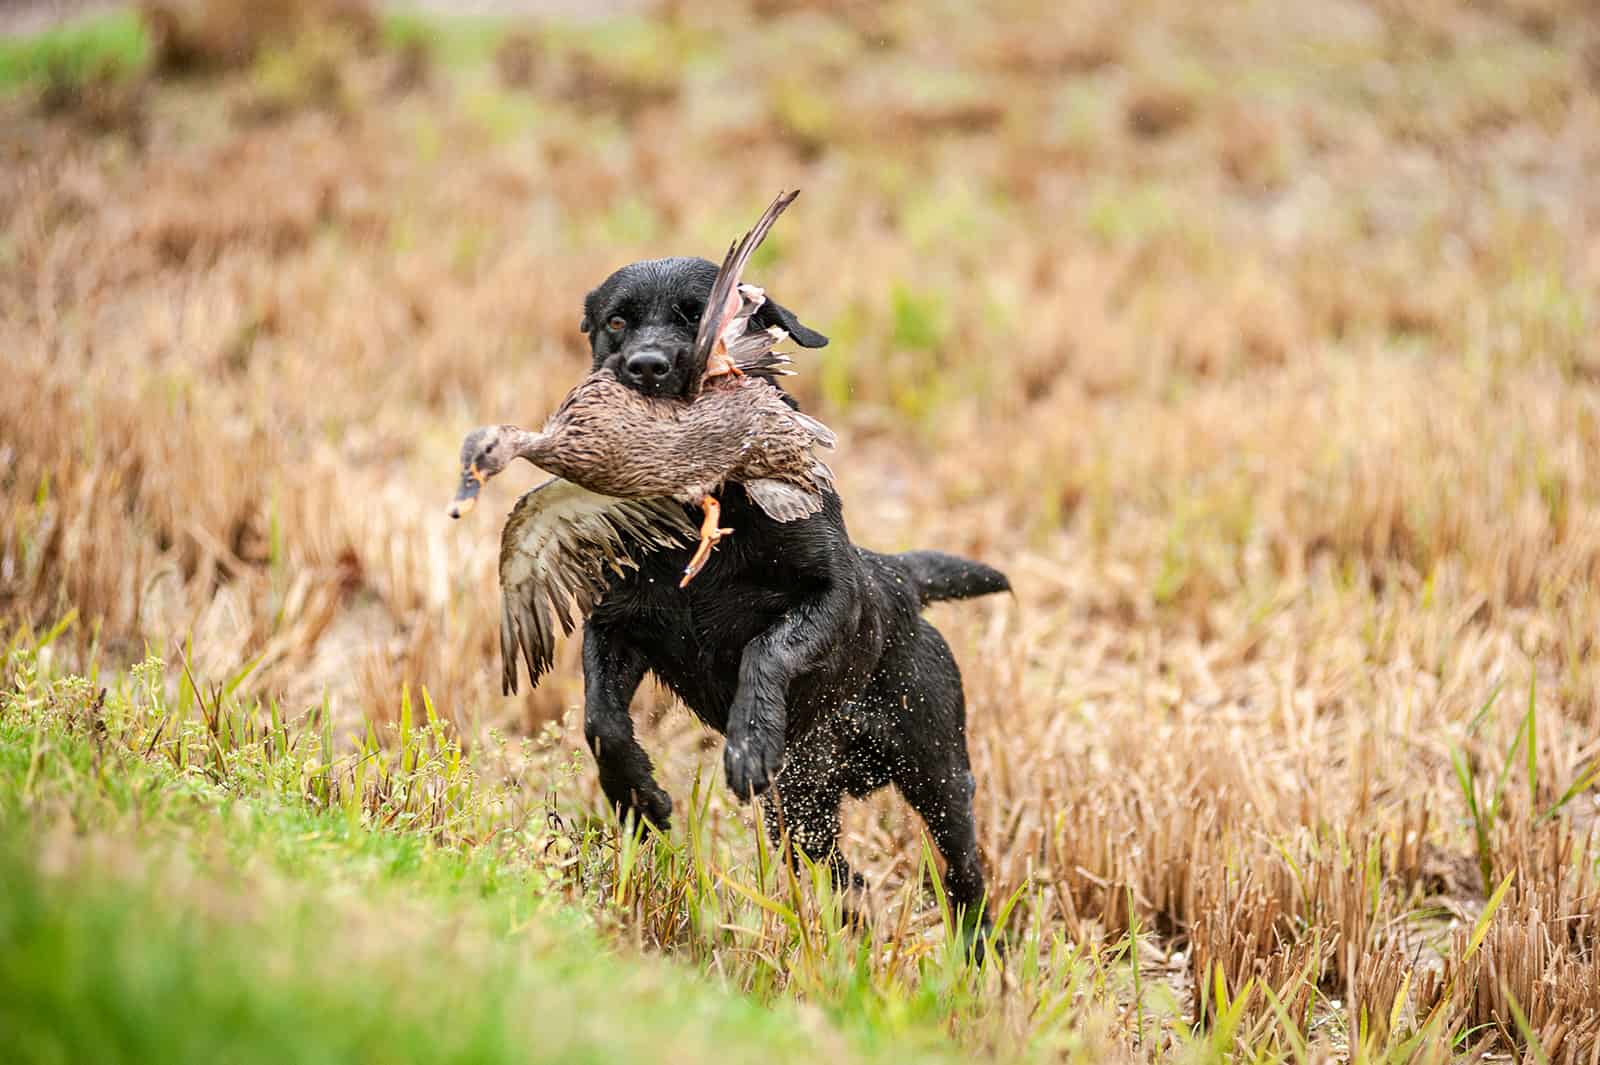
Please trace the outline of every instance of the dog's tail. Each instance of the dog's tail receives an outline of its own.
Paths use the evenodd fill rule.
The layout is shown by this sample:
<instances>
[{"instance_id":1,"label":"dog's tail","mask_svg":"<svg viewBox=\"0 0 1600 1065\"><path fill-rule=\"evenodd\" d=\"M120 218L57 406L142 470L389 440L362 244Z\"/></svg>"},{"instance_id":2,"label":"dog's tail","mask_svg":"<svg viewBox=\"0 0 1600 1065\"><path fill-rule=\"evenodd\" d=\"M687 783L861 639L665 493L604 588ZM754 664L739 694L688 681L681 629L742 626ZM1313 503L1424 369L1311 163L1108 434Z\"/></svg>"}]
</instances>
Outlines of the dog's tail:
<instances>
[{"instance_id":1,"label":"dog's tail","mask_svg":"<svg viewBox=\"0 0 1600 1065\"><path fill-rule=\"evenodd\" d=\"M920 550L901 553L893 556L910 576L922 606L937 601L972 598L1011 590L1010 582L1002 572L981 563L937 551Z\"/></svg>"}]
</instances>

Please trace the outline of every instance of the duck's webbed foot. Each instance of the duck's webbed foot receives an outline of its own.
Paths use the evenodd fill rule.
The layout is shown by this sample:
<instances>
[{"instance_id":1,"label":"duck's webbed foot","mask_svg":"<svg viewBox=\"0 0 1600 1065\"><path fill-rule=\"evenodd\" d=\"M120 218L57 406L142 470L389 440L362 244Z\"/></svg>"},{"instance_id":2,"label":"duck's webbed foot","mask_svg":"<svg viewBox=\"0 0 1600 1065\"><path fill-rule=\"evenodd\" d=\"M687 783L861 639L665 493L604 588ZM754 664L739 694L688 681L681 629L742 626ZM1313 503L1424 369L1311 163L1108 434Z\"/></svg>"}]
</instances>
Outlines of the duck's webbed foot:
<instances>
[{"instance_id":1,"label":"duck's webbed foot","mask_svg":"<svg viewBox=\"0 0 1600 1065\"><path fill-rule=\"evenodd\" d=\"M701 570L709 558L712 550L723 537L732 533L733 529L720 527L720 504L714 497L707 495L702 501L704 517L700 532L700 540L695 552L686 566L683 578L680 582L680 588L685 587Z\"/></svg>"},{"instance_id":2,"label":"duck's webbed foot","mask_svg":"<svg viewBox=\"0 0 1600 1065\"><path fill-rule=\"evenodd\" d=\"M723 375L743 376L743 372L723 344L719 343L716 350L708 357L704 374L703 380L709 380Z\"/></svg>"}]
</instances>

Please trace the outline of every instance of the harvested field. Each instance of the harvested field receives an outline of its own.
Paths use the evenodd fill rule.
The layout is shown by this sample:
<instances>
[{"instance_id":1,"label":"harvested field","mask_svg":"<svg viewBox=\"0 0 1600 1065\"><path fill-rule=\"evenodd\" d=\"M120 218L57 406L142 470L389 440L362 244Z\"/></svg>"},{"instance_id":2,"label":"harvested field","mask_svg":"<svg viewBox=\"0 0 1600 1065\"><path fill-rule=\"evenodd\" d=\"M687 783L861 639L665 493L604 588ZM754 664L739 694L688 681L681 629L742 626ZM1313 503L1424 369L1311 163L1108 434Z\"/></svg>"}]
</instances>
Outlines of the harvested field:
<instances>
[{"instance_id":1,"label":"harvested field","mask_svg":"<svg viewBox=\"0 0 1600 1065\"><path fill-rule=\"evenodd\" d=\"M48 694L75 672L132 692L131 667L175 706L219 683L240 721L268 708L379 768L344 785L363 824L498 858L593 921L621 952L661 952L762 1003L799 1002L842 1031L978 1060L1598 1060L1600 1022L1600 252L1600 13L1582 0L1288 4L1006 4L1004 16L951 3L677 4L594 19L448 20L302 0L284 32L181 68L131 13L108 15L43 59L19 39L0 52L0 625L12 713L57 713ZM855 540L878 550L939 547L1007 569L1015 597L932 609L964 670L985 862L1007 916L1008 964L972 970L949 950L919 821L891 794L849 808L846 849L872 883L872 930L833 937L826 908L758 864L754 814L723 787L719 739L648 685L635 708L643 741L682 813L671 840L619 841L584 750L577 640L534 693L500 696L495 518L537 475L508 473L466 524L444 517L463 431L491 421L538 422L588 365L577 322L586 289L630 259L721 252L780 187L804 190L757 259L756 279L833 340L797 357L793 391L842 437L833 464ZM404 750L425 690L474 777L437 816L402 782L434 780ZM338 808L323 746L288 791ZM126 695L140 757L170 742ZM211 54L203 18L183 56ZM71 613L43 657L29 648Z\"/></svg>"}]
</instances>

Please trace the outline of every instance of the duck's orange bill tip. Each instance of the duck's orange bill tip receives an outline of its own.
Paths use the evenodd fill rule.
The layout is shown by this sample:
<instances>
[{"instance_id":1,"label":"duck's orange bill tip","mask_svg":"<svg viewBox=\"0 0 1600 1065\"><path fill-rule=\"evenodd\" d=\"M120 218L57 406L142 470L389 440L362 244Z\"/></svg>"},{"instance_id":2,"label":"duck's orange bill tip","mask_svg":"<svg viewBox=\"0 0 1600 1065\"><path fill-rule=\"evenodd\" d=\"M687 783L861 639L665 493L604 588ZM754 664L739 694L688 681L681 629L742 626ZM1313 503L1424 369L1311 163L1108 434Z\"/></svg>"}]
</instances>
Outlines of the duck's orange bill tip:
<instances>
[{"instance_id":1,"label":"duck's orange bill tip","mask_svg":"<svg viewBox=\"0 0 1600 1065\"><path fill-rule=\"evenodd\" d=\"M447 512L451 518L458 519L471 512L476 504L479 491L487 479L477 468L475 464L464 469L457 493Z\"/></svg>"}]
</instances>

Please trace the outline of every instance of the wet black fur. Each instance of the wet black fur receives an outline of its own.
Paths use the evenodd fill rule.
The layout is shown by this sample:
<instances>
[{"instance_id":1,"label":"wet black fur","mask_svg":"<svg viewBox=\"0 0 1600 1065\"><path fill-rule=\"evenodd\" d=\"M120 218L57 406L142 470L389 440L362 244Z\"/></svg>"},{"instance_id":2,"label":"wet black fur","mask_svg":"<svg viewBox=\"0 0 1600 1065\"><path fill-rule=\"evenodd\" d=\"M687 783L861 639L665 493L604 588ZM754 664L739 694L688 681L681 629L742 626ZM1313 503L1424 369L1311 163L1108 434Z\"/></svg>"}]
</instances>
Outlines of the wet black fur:
<instances>
[{"instance_id":1,"label":"wet black fur","mask_svg":"<svg viewBox=\"0 0 1600 1065\"><path fill-rule=\"evenodd\" d=\"M580 329L589 335L595 370L607 366L626 384L651 394L683 395L689 383L690 365L698 323L719 267L700 258L671 258L638 262L616 272L587 296ZM827 338L800 323L792 312L769 298L751 322L760 329L776 325L786 329L795 344L812 349L826 345ZM643 379L629 370L640 356L658 353L671 368L666 376ZM625 324L621 331L609 328L617 318Z\"/></svg>"},{"instance_id":2,"label":"wet black fur","mask_svg":"<svg viewBox=\"0 0 1600 1065\"><path fill-rule=\"evenodd\" d=\"M983 917L984 888L972 812L974 786L965 738L965 704L960 673L945 640L920 613L926 603L1009 590L1003 573L938 551L883 555L851 544L838 497L830 492L822 513L802 521L778 524L765 516L736 484L721 491L722 524L734 530L687 589L677 588L688 550L647 555L641 571L618 580L584 626L585 730L605 792L623 816L633 812L665 828L673 802L653 778L651 762L635 738L628 703L646 673L652 673L727 740L724 760L728 785L741 799L763 793L774 835L784 827L806 853L829 864L842 887L861 883L836 849L841 801L893 783L923 818L947 862L948 894L975 927ZM701 258L640 262L619 270L587 296L584 321L596 367L621 365L641 344L674 353L674 390L688 384L677 371L693 344L698 317L717 268ZM780 324L807 348L828 342L770 301L755 325ZM619 332L604 327L614 316L627 322Z\"/></svg>"}]
</instances>

